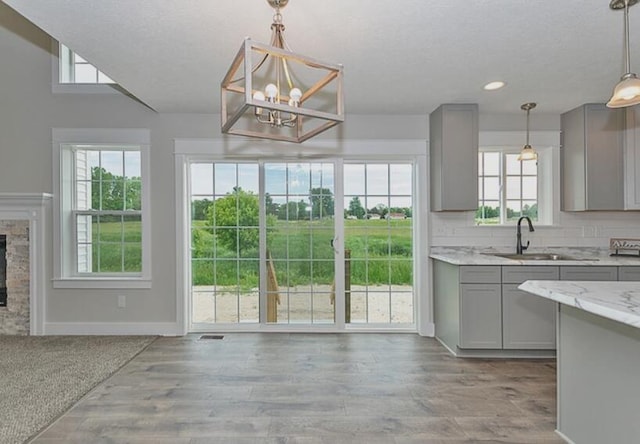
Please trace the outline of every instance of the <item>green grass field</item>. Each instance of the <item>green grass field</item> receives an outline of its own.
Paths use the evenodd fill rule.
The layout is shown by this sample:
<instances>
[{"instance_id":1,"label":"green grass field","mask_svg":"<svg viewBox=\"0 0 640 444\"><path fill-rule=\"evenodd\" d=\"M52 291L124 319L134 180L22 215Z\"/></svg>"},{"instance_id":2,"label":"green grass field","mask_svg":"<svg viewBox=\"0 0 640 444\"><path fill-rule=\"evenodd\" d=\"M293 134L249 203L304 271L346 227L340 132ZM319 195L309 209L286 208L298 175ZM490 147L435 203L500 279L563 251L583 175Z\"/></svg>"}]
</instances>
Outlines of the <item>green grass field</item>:
<instances>
[{"instance_id":1,"label":"green grass field","mask_svg":"<svg viewBox=\"0 0 640 444\"><path fill-rule=\"evenodd\" d=\"M345 249L350 251L351 283L355 285L411 285L413 278L413 245L411 220L345 220ZM335 256L331 243L334 236L332 219L319 221L277 221L268 229L267 242L279 284L285 286L317 284L331 284L334 279L334 264ZM259 251L257 247L232 251L219 244L214 234L217 230L206 226L206 221L194 221L192 232L192 281L194 285L210 285L239 286L243 288L256 288L259 282ZM99 234L96 223L93 228L93 267L95 272L139 272L141 268L141 226L139 220L123 222L101 222ZM124 231L124 244L120 242Z\"/></svg>"},{"instance_id":2,"label":"green grass field","mask_svg":"<svg viewBox=\"0 0 640 444\"><path fill-rule=\"evenodd\" d=\"M94 272L134 272L140 272L142 267L141 228L141 221L133 218L122 222L115 221L115 217L113 222L106 218L106 222L92 224L93 235L92 264Z\"/></svg>"},{"instance_id":3,"label":"green grass field","mask_svg":"<svg viewBox=\"0 0 640 444\"><path fill-rule=\"evenodd\" d=\"M355 285L410 285L413 279L413 245L411 220L345 220L345 250L350 250L351 262L351 283ZM335 256L331 243L333 236L333 220L328 219L320 221L299 221L293 222L277 221L268 229L267 242L279 285L287 286L316 284L331 284L334 279L334 264ZM218 244L215 234L217 230L206 226L204 221L194 221L192 232L192 280L194 285L216 285L248 287L257 287L259 280L259 251L257 247L232 252Z\"/></svg>"}]
</instances>

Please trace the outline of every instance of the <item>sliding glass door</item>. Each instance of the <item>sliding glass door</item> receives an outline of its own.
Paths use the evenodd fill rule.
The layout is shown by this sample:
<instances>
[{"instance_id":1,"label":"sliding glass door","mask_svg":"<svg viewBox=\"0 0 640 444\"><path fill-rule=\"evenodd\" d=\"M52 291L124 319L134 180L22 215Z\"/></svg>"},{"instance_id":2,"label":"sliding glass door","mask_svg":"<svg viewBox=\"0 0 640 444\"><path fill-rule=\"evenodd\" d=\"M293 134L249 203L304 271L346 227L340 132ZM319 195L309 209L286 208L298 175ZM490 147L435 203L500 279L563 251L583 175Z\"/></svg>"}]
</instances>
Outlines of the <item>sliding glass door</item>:
<instances>
[{"instance_id":1,"label":"sliding glass door","mask_svg":"<svg viewBox=\"0 0 640 444\"><path fill-rule=\"evenodd\" d=\"M323 161L243 162L191 162L189 170L191 213L190 217L191 285L191 329L199 331L241 325L245 327L266 325L288 327L332 328L409 326L414 324L413 249L413 163Z\"/></svg>"}]
</instances>

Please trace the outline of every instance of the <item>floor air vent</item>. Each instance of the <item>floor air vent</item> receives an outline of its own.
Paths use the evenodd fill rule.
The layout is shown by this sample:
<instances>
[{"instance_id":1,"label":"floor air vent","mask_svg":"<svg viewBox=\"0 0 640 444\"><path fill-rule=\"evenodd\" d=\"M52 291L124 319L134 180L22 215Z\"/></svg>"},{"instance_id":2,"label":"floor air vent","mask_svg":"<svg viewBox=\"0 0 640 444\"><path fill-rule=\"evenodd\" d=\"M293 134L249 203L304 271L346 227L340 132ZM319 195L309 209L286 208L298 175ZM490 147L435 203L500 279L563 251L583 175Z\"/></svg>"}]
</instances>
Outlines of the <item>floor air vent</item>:
<instances>
[{"instance_id":1,"label":"floor air vent","mask_svg":"<svg viewBox=\"0 0 640 444\"><path fill-rule=\"evenodd\" d=\"M222 335L203 335L198 339L203 340L221 340L225 337Z\"/></svg>"}]
</instances>

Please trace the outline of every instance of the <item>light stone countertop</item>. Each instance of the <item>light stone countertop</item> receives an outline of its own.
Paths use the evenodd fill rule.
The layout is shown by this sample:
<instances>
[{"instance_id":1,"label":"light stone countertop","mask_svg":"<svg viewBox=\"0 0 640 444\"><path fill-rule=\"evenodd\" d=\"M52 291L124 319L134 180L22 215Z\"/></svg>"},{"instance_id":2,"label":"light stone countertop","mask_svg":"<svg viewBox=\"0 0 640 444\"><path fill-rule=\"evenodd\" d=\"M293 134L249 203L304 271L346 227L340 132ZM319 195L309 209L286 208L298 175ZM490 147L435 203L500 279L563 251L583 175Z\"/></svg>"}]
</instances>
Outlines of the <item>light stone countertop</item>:
<instances>
[{"instance_id":1,"label":"light stone countertop","mask_svg":"<svg viewBox=\"0 0 640 444\"><path fill-rule=\"evenodd\" d=\"M517 260L493 256L492 253L516 253L512 250L485 248L481 249L460 247L433 247L430 252L430 258L456 265L546 265L565 266L569 265L590 266L640 266L640 256L609 256L609 249L593 248L575 248L559 247L531 249L526 250L524 254L546 253L561 254L578 260Z\"/></svg>"},{"instance_id":2,"label":"light stone countertop","mask_svg":"<svg viewBox=\"0 0 640 444\"><path fill-rule=\"evenodd\" d=\"M517 287L522 290L566 305L575 307L590 313L634 327L640 328L640 282L577 281L555 281L529 280Z\"/></svg>"}]
</instances>

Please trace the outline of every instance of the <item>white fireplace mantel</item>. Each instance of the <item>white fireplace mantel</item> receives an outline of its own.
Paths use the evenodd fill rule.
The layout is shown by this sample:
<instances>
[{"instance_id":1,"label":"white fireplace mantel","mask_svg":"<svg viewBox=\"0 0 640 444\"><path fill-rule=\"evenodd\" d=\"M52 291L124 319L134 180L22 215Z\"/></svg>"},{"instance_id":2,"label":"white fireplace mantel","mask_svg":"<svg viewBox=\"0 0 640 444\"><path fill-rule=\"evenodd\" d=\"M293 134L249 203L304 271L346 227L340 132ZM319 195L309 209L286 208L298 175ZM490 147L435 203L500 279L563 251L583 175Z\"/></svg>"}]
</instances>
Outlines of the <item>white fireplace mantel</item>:
<instances>
[{"instance_id":1,"label":"white fireplace mantel","mask_svg":"<svg viewBox=\"0 0 640 444\"><path fill-rule=\"evenodd\" d=\"M30 291L29 301L30 307L30 335L44 335L46 283L46 253L47 211L53 196L47 193L0 193L0 220L29 220L29 237Z\"/></svg>"}]
</instances>

